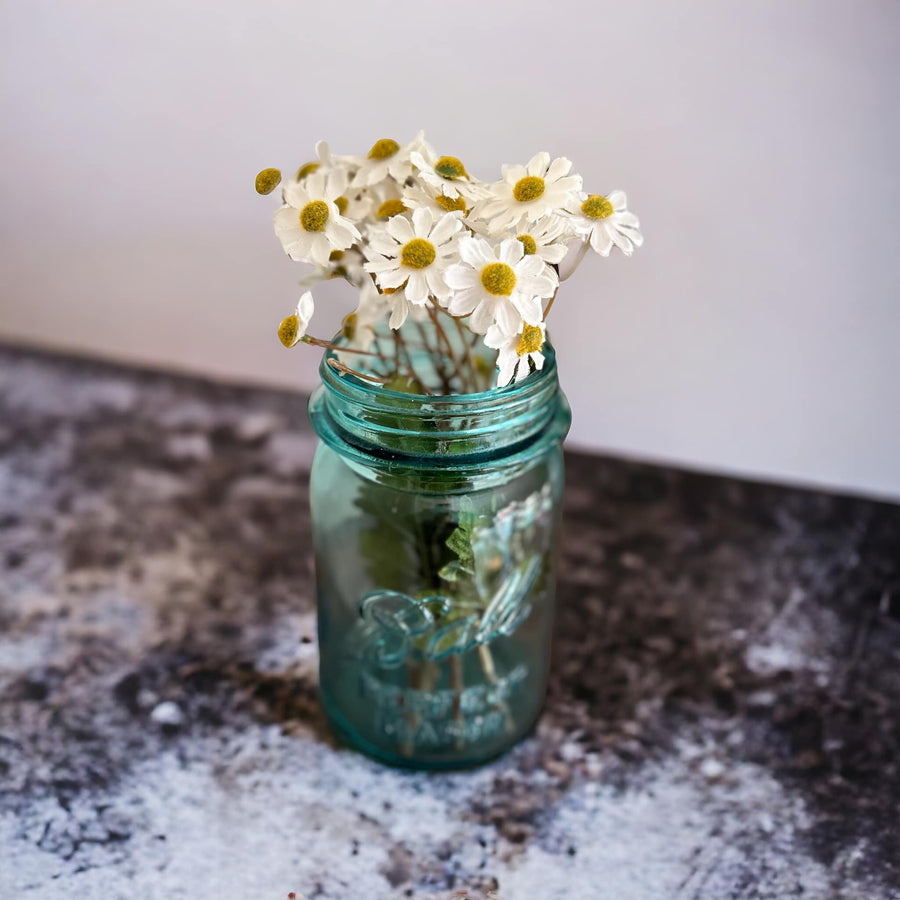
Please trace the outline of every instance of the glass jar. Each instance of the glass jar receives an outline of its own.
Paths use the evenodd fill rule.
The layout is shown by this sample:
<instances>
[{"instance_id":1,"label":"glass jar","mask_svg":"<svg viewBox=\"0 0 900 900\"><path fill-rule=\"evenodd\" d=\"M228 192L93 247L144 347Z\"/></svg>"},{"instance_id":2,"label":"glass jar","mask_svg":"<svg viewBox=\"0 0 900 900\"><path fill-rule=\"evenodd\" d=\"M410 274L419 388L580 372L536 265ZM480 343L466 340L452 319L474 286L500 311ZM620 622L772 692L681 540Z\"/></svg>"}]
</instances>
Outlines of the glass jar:
<instances>
[{"instance_id":1,"label":"glass jar","mask_svg":"<svg viewBox=\"0 0 900 900\"><path fill-rule=\"evenodd\" d=\"M320 439L311 474L311 504L317 583L320 697L334 729L353 747L390 764L433 770L480 763L502 752L526 734L539 716L547 686L563 486L563 444L571 414L559 385L554 350L545 343L545 367L513 385L477 393L436 396L395 391L334 370L323 360L321 382L309 401L310 419Z\"/></svg>"}]
</instances>

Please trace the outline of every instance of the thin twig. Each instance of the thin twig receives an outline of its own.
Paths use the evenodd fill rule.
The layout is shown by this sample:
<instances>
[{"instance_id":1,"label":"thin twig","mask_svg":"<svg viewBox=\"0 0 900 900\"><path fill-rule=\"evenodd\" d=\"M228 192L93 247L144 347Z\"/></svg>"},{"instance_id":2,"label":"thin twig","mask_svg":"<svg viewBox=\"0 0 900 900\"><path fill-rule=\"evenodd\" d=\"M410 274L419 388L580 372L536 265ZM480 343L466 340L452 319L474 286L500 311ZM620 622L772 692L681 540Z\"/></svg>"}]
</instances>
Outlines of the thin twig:
<instances>
[{"instance_id":1,"label":"thin twig","mask_svg":"<svg viewBox=\"0 0 900 900\"><path fill-rule=\"evenodd\" d=\"M391 380L391 376L380 376L361 372L351 368L336 359L329 358L326 360L328 365L342 375L347 374L351 374L362 379L383 384Z\"/></svg>"},{"instance_id":2,"label":"thin twig","mask_svg":"<svg viewBox=\"0 0 900 900\"><path fill-rule=\"evenodd\" d=\"M465 379L462 371L460 362L456 359L452 346L446 333L440 324L436 310L431 305L427 309L437 332L439 339L442 339L447 349L447 354L454 367L454 373L458 376L463 387L465 387Z\"/></svg>"},{"instance_id":3,"label":"thin twig","mask_svg":"<svg viewBox=\"0 0 900 900\"><path fill-rule=\"evenodd\" d=\"M453 320L460 335L461 341L465 354L470 382L476 393L480 386L478 382L478 373L472 351L474 345L470 346L466 339L466 331L460 319L451 315L450 318Z\"/></svg>"},{"instance_id":4,"label":"thin twig","mask_svg":"<svg viewBox=\"0 0 900 900\"><path fill-rule=\"evenodd\" d=\"M310 345L341 352L351 353L379 357L383 358L382 353L346 347L309 335L305 335L299 340Z\"/></svg>"},{"instance_id":5,"label":"thin twig","mask_svg":"<svg viewBox=\"0 0 900 900\"><path fill-rule=\"evenodd\" d=\"M433 393L416 371L412 361L412 358L407 347L405 340L398 330L392 330L392 334L397 348L398 362L401 355L405 356L407 366L411 379L417 383L429 395Z\"/></svg>"}]
</instances>

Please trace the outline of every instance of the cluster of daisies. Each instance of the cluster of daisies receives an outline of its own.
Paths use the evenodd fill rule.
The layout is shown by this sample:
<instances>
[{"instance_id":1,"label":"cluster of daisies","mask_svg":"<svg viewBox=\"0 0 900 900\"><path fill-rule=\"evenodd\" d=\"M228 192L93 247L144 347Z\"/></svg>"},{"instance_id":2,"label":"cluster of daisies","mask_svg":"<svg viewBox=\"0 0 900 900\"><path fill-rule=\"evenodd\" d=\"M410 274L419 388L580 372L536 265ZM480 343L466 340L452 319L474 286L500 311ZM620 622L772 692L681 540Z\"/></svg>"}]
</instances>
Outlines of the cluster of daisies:
<instances>
[{"instance_id":1,"label":"cluster of daisies","mask_svg":"<svg viewBox=\"0 0 900 900\"><path fill-rule=\"evenodd\" d=\"M569 160L538 153L525 165L504 165L500 181L486 183L473 177L457 157L438 155L421 133L406 146L388 138L377 140L365 156L333 156L324 141L316 146L316 160L307 163L282 184L282 205L274 216L275 231L289 257L315 267L300 283L307 288L330 278L342 277L358 290L358 305L344 320L340 339L335 344L307 333L315 307L311 292L304 292L294 313L279 326L279 339L288 347L303 342L334 349L336 369L387 383L391 375L376 376L377 366L358 362L413 364L399 331L407 321L440 336L424 347L448 357L437 369L452 370L456 377L445 381L446 390L480 389L470 349L479 342L496 352L497 386L504 386L542 368L547 316L562 278L570 276L589 247L604 257L615 247L628 256L643 242L637 217L627 209L625 193L587 194ZM256 190L264 195L283 183L280 171L268 168L257 175ZM386 335L397 340L394 354L385 349Z\"/></svg>"}]
</instances>

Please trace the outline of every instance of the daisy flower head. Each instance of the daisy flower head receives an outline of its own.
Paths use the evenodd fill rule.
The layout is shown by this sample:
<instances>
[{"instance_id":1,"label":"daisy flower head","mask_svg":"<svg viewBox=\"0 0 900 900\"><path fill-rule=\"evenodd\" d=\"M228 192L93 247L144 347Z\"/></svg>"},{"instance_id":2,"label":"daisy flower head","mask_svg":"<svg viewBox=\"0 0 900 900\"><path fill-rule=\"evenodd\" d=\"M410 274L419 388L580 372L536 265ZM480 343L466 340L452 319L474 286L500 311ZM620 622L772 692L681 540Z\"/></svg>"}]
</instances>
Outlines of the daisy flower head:
<instances>
[{"instance_id":1,"label":"daisy flower head","mask_svg":"<svg viewBox=\"0 0 900 900\"><path fill-rule=\"evenodd\" d=\"M496 322L505 333L514 333L521 329L522 321L531 325L539 325L543 316L542 298L552 297L558 284L544 261L536 255L526 256L522 242L512 238L502 241L496 248L483 238L467 236L459 239L458 251L462 261L448 268L444 279L454 292L445 306L453 316L471 316L468 323L473 332L483 334Z\"/></svg>"},{"instance_id":2,"label":"daisy flower head","mask_svg":"<svg viewBox=\"0 0 900 900\"><path fill-rule=\"evenodd\" d=\"M608 196L582 193L571 199L566 208L570 214L571 225L577 235L589 241L592 248L602 256L607 257L615 244L626 256L630 256L635 248L642 246L643 240L638 217L627 209L627 199L624 191L612 191Z\"/></svg>"},{"instance_id":3,"label":"daisy flower head","mask_svg":"<svg viewBox=\"0 0 900 900\"><path fill-rule=\"evenodd\" d=\"M503 331L498 325L492 325L487 331L484 338L485 345L499 351L497 360L498 372L497 386L501 387L524 378L531 372L531 363L537 371L543 368L544 356L541 351L546 337L546 325L541 322L536 325L524 323L517 332L511 334Z\"/></svg>"},{"instance_id":4,"label":"daisy flower head","mask_svg":"<svg viewBox=\"0 0 900 900\"><path fill-rule=\"evenodd\" d=\"M502 166L502 180L485 187L486 195L476 208L474 214L479 218L486 220L491 233L497 234L514 227L524 219L532 223L545 216L558 214L582 187L581 176L570 174L572 163L567 159L562 157L551 161L548 152L539 152L525 165Z\"/></svg>"},{"instance_id":5,"label":"daisy flower head","mask_svg":"<svg viewBox=\"0 0 900 900\"><path fill-rule=\"evenodd\" d=\"M310 261L320 266L327 266L332 251L348 249L361 236L355 225L340 213L338 201L342 199L346 185L346 174L340 170L334 170L326 174L314 172L299 182L292 182L284 188L284 205L274 214L275 231L285 251L293 260Z\"/></svg>"},{"instance_id":6,"label":"daisy flower head","mask_svg":"<svg viewBox=\"0 0 900 900\"><path fill-rule=\"evenodd\" d=\"M297 344L305 335L314 311L314 301L311 293L307 291L300 298L295 312L283 319L278 328L278 338L284 346L290 348Z\"/></svg>"},{"instance_id":7,"label":"daisy flower head","mask_svg":"<svg viewBox=\"0 0 900 900\"><path fill-rule=\"evenodd\" d=\"M420 208L413 212L412 221L401 215L393 216L385 226L370 228L368 244L363 248L368 260L365 266L367 271L374 274L380 288L384 291L405 288L405 296L412 304L424 304L430 295L443 299L449 295L449 288L444 278L444 273L448 266L457 259L455 246L458 233L463 227L458 215L446 214L436 220L430 209Z\"/></svg>"},{"instance_id":8,"label":"daisy flower head","mask_svg":"<svg viewBox=\"0 0 900 900\"><path fill-rule=\"evenodd\" d=\"M451 199L455 199L461 196L471 203L480 193L474 181L470 177L463 164L458 158L450 156L439 156L429 148L411 152L411 160L415 167L417 176L437 194L442 194Z\"/></svg>"},{"instance_id":9,"label":"daisy flower head","mask_svg":"<svg viewBox=\"0 0 900 900\"><path fill-rule=\"evenodd\" d=\"M374 143L365 157L358 160L358 168L353 181L353 186L366 187L378 183L391 176L401 185L412 174L413 166L410 157L413 152L418 152L425 146L424 132L420 132L406 147L391 138L381 138Z\"/></svg>"},{"instance_id":10,"label":"daisy flower head","mask_svg":"<svg viewBox=\"0 0 900 900\"><path fill-rule=\"evenodd\" d=\"M524 220L518 224L516 231L516 239L522 243L526 255L536 255L551 265L559 264L569 251L565 242L572 234L571 229L566 221L556 216L547 216L532 223Z\"/></svg>"}]
</instances>

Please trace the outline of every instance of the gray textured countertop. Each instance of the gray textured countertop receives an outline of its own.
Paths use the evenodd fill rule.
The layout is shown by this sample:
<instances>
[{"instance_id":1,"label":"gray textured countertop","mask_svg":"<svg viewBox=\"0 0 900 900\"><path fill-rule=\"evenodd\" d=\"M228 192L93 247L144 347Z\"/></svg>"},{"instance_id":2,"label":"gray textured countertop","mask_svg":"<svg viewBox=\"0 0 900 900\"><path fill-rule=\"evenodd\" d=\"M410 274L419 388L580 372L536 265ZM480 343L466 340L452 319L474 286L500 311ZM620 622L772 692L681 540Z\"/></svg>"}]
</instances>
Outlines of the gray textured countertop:
<instances>
[{"instance_id":1,"label":"gray textured countertop","mask_svg":"<svg viewBox=\"0 0 900 900\"><path fill-rule=\"evenodd\" d=\"M475 771L434 775L393 771L336 745L315 702L316 655L306 473L313 447L301 396L249 390L6 349L0 360L0 899L283 900L291 890L310 898L482 897L659 900L666 898L855 898L894 900L900 892L900 507L576 454L569 456L566 534L552 680L546 711L535 734L501 759Z\"/></svg>"}]
</instances>

